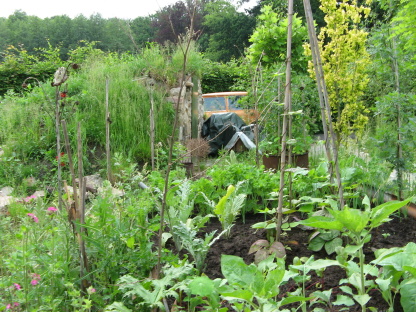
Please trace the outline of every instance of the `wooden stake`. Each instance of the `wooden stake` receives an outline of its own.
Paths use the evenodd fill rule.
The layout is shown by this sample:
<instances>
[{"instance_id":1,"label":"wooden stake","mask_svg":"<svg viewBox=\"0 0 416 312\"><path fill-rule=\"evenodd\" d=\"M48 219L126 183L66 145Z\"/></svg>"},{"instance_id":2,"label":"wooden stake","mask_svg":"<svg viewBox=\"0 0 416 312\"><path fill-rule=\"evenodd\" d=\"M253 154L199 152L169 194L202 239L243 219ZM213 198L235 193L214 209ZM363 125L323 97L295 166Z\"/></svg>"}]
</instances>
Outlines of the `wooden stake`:
<instances>
[{"instance_id":1,"label":"wooden stake","mask_svg":"<svg viewBox=\"0 0 416 312\"><path fill-rule=\"evenodd\" d=\"M56 86L55 91L55 105L56 103L55 112L55 122L56 140L57 146L56 144L57 156L57 172L58 178L57 176L58 182L57 180L58 186L58 206L59 210L62 210L62 178L61 157L60 128L59 124L60 116L60 102L59 104L60 95L59 86Z\"/></svg>"},{"instance_id":2,"label":"wooden stake","mask_svg":"<svg viewBox=\"0 0 416 312\"><path fill-rule=\"evenodd\" d=\"M150 118L150 135L151 155L151 161L152 171L156 170L155 169L155 126L154 107L154 96L153 91L154 87L152 82L152 84L150 87L150 101L151 105L149 114Z\"/></svg>"},{"instance_id":3,"label":"wooden stake","mask_svg":"<svg viewBox=\"0 0 416 312\"><path fill-rule=\"evenodd\" d=\"M290 111L291 103L291 58L292 34L293 12L293 0L289 0L288 5L288 20L287 43L286 72L285 97L284 113L283 117L282 138L281 162L280 171L280 183L278 205L277 213L276 236L276 241L280 241L281 229L282 222L283 196L283 191L285 186L285 182L284 177L285 177L286 157L286 145L287 134L289 123L288 117Z\"/></svg>"},{"instance_id":4,"label":"wooden stake","mask_svg":"<svg viewBox=\"0 0 416 312\"><path fill-rule=\"evenodd\" d=\"M80 197L81 198L80 203L80 232L79 236L80 256L80 267L81 289L84 294L86 293L87 289L91 284L85 278L87 272L88 275L89 269L88 260L85 246L85 242L83 237L86 233L84 225L85 223L85 208L86 186L86 180L84 176L82 183L82 187Z\"/></svg>"},{"instance_id":5,"label":"wooden stake","mask_svg":"<svg viewBox=\"0 0 416 312\"><path fill-rule=\"evenodd\" d=\"M77 130L77 146L78 168L78 176L80 195L80 199L78 215L79 219L80 227L78 235L79 244L80 252L80 267L81 289L84 294L89 286L88 282L85 278L86 272L87 274L89 270L88 265L88 260L85 248L85 244L83 236L86 232L84 227L85 221L85 208L86 186L86 180L83 176L82 143L81 132L81 128L80 123L78 123Z\"/></svg>"},{"instance_id":6,"label":"wooden stake","mask_svg":"<svg viewBox=\"0 0 416 312\"><path fill-rule=\"evenodd\" d=\"M106 147L107 167L107 179L112 185L113 183L111 165L111 161L110 140L110 126L111 122L109 108L109 79L106 79L106 103L105 101L106 109Z\"/></svg>"},{"instance_id":7,"label":"wooden stake","mask_svg":"<svg viewBox=\"0 0 416 312\"><path fill-rule=\"evenodd\" d=\"M66 122L67 121L63 120L61 122L64 136L65 142L66 151L68 156L68 163L71 175L72 186L73 190L74 205L75 209L75 214L70 218L74 218L71 222L77 219L79 209L78 190L77 192L76 178L72 156L68 134ZM73 215L73 212L68 211L69 215ZM71 208L71 203L69 202L70 208L69 206L69 211Z\"/></svg>"}]
</instances>

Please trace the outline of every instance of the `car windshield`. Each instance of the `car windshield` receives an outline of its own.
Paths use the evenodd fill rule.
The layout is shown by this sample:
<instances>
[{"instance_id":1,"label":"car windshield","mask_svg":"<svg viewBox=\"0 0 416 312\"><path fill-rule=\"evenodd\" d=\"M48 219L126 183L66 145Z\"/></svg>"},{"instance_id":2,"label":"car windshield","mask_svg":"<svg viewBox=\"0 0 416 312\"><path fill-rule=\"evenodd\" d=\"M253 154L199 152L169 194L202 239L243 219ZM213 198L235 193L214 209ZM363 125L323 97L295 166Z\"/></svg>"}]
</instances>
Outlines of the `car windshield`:
<instances>
[{"instance_id":1,"label":"car windshield","mask_svg":"<svg viewBox=\"0 0 416 312\"><path fill-rule=\"evenodd\" d=\"M241 109L241 108L238 104L238 100L242 97L240 96L231 96L228 98L229 104L229 109L234 109L232 110Z\"/></svg>"},{"instance_id":2,"label":"car windshield","mask_svg":"<svg viewBox=\"0 0 416 312\"><path fill-rule=\"evenodd\" d=\"M213 111L226 110L225 99L224 97L217 97L213 98L204 98L204 105L205 111Z\"/></svg>"}]
</instances>

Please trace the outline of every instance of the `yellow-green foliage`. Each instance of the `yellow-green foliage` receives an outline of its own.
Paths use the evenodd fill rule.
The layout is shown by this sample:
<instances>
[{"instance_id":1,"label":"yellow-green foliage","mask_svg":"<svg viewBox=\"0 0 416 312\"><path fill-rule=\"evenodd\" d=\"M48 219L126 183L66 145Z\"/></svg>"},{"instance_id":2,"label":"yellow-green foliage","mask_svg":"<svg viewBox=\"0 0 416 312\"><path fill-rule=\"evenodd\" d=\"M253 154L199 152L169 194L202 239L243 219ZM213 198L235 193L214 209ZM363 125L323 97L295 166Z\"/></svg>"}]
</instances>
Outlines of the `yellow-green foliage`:
<instances>
[{"instance_id":1,"label":"yellow-green foliage","mask_svg":"<svg viewBox=\"0 0 416 312\"><path fill-rule=\"evenodd\" d=\"M365 30L359 28L359 24L363 16L367 18L371 10L367 7L358 5L356 0L321 0L321 10L326 14L325 17L326 26L322 28L318 37L326 83L333 115L335 118L335 128L338 134L347 135L353 132L359 134L364 128L368 120L367 114L368 110L362 100L365 91L369 80L367 73L367 68L370 63L370 58L365 46L368 34ZM311 62L309 68L311 75L314 75L313 66ZM365 4L369 5L371 1L367 0ZM307 53L310 53L310 49L307 49Z\"/></svg>"}]
</instances>

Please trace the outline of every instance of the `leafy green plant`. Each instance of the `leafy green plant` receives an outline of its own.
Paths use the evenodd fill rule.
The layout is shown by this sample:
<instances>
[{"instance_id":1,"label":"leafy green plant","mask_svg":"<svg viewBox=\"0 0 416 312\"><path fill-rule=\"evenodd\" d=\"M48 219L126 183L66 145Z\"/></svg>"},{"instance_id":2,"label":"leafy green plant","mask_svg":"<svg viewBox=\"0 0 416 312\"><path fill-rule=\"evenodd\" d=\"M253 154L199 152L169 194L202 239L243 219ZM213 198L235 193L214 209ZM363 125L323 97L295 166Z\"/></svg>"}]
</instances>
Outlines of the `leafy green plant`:
<instances>
[{"instance_id":1,"label":"leafy green plant","mask_svg":"<svg viewBox=\"0 0 416 312\"><path fill-rule=\"evenodd\" d=\"M187 293L189 294L185 299L185 301L189 302L189 311L196 311L196 307L201 305L210 307L208 308L213 311L224 312L228 311L228 308L224 307L221 308L221 299L218 290L221 287L222 281L221 279L212 280L206 276L198 276L191 280L187 288Z\"/></svg>"},{"instance_id":2,"label":"leafy green plant","mask_svg":"<svg viewBox=\"0 0 416 312\"><path fill-rule=\"evenodd\" d=\"M313 251L317 252L324 248L327 254L330 255L334 253L337 247L342 246L343 242L340 236L340 232L335 230L325 231L319 230L316 231L310 236L309 241L308 248Z\"/></svg>"},{"instance_id":3,"label":"leafy green plant","mask_svg":"<svg viewBox=\"0 0 416 312\"><path fill-rule=\"evenodd\" d=\"M148 279L141 281L130 275L125 275L118 280L119 288L124 294L124 298L128 297L128 301L132 302L133 307L137 308L141 307L156 308L164 309L164 305L161 299L165 299L170 296L177 298L178 295L176 290L184 279L192 273L193 267L188 263L182 263L182 265L174 266L166 265L163 270L164 276L159 279ZM123 304L119 303L117 308L126 308ZM140 298L142 300L137 303L136 297ZM113 302L112 310L115 307Z\"/></svg>"},{"instance_id":4,"label":"leafy green plant","mask_svg":"<svg viewBox=\"0 0 416 312\"><path fill-rule=\"evenodd\" d=\"M280 292L279 286L286 280L284 260L280 258L275 258L273 255L264 260L257 265L253 264L248 265L244 263L243 259L235 256L226 255L222 255L221 260L221 269L223 274L229 284L220 289L220 293L222 297L227 299L237 311L279 311L279 308L285 304L307 300L307 298L300 296L296 296L285 298L278 302L274 299Z\"/></svg>"},{"instance_id":5,"label":"leafy green plant","mask_svg":"<svg viewBox=\"0 0 416 312\"><path fill-rule=\"evenodd\" d=\"M195 195L194 203L195 205L195 209L199 214L204 215L213 213L213 208L207 203L206 198L208 198L214 202L219 200L220 194L218 193L216 185L209 179L203 177L198 179L191 184L192 191Z\"/></svg>"},{"instance_id":6,"label":"leafy green plant","mask_svg":"<svg viewBox=\"0 0 416 312\"><path fill-rule=\"evenodd\" d=\"M230 230L237 217L240 213L243 208L246 194L238 194L240 187L245 181L241 181L235 186L231 185L228 187L226 195L223 196L216 205L211 200L207 199L208 203L214 208L213 211L218 217L223 229L226 233L226 237L229 238L230 236Z\"/></svg>"},{"instance_id":7,"label":"leafy green plant","mask_svg":"<svg viewBox=\"0 0 416 312\"><path fill-rule=\"evenodd\" d=\"M262 229L266 230L266 237L269 242L273 242L276 236L276 226L277 222L276 213L276 208L270 209L266 208L258 212L260 213L264 213L266 220L253 224L251 227L255 229ZM282 211L285 217L282 221L282 227L281 227L283 231L290 231L291 227L291 223L289 221L291 212L292 213L296 211L292 209L284 208L283 207ZM272 192L270 200L275 200L276 194Z\"/></svg>"},{"instance_id":8,"label":"leafy green plant","mask_svg":"<svg viewBox=\"0 0 416 312\"><path fill-rule=\"evenodd\" d=\"M176 248L178 252L182 249L182 242L180 236L177 235L175 231L175 226L177 226L181 223L186 224L193 210L194 206L190 185L192 184L188 181L185 181L179 185L178 190L176 187L168 193L167 201L168 205L167 214L167 219L169 227L173 231L171 231Z\"/></svg>"},{"instance_id":9,"label":"leafy green plant","mask_svg":"<svg viewBox=\"0 0 416 312\"><path fill-rule=\"evenodd\" d=\"M234 162L224 165L220 164L214 166L208 171L208 175L212 178L212 182L217 188L217 193L223 188L228 188L229 185L237 185L238 182L245 181L245 183L241 185L240 192L247 195L246 198L246 203L242 215L244 221L245 213L251 212L255 212L267 205L269 202L262 200L268 197L270 193L277 190L279 176L274 174L271 172L266 172L262 169L257 167L253 164L241 161ZM216 195L212 200L216 197L220 199L221 195Z\"/></svg>"},{"instance_id":10,"label":"leafy green plant","mask_svg":"<svg viewBox=\"0 0 416 312\"><path fill-rule=\"evenodd\" d=\"M196 231L200 228L209 220L210 216L202 217L198 216L193 219L189 219L186 223L181 222L173 227L173 233L178 236L181 240L183 248L184 248L190 253L194 260L196 269L201 273L204 266L206 257L210 247L228 230L224 230L215 237L216 230L210 233L206 233L204 238L197 237L198 231Z\"/></svg>"},{"instance_id":11,"label":"leafy green plant","mask_svg":"<svg viewBox=\"0 0 416 312\"><path fill-rule=\"evenodd\" d=\"M293 264L289 266L289 275L300 287L293 293L289 295L294 296L299 296L306 297L306 282L310 280L311 276L309 274L312 270L316 273L318 277L321 277L324 271L328 266L335 265L339 265L339 263L335 260L321 259L315 260L313 255L309 258L303 257L302 258L296 257L293 260ZM302 311L307 312L307 301L301 303L301 307ZM310 299L309 297L304 299Z\"/></svg>"},{"instance_id":12,"label":"leafy green plant","mask_svg":"<svg viewBox=\"0 0 416 312\"><path fill-rule=\"evenodd\" d=\"M383 267L379 272L379 276L375 281L381 292L383 297L389 305L389 312L394 311L394 300L397 294L400 293L401 297L400 301L404 311L411 311L414 307L414 303L416 299L416 269L415 265L416 259L416 243L409 243L404 247L397 247L386 249L380 249L375 252L376 259L370 263Z\"/></svg>"},{"instance_id":13,"label":"leafy green plant","mask_svg":"<svg viewBox=\"0 0 416 312\"><path fill-rule=\"evenodd\" d=\"M416 98L413 94L405 94L394 92L378 98L376 104L376 114L377 114L375 130L373 136L369 140L369 145L374 156L386 161L391 169L395 169L397 172L396 186L392 188L391 193L398 189L400 195L405 188L403 176L404 171L412 171L414 162L415 135L413 130L416 124L416 119L414 119Z\"/></svg>"},{"instance_id":14,"label":"leafy green plant","mask_svg":"<svg viewBox=\"0 0 416 312\"><path fill-rule=\"evenodd\" d=\"M373 208L370 207L370 203L368 197L364 197L363 204L366 210L353 209L346 206L342 210L338 210L327 208L332 217L320 216L313 216L305 220L298 222L301 224L327 230L335 230L340 231L349 238L354 245L348 245L344 248L342 247L337 249L337 259L347 271L348 278L344 281L353 285L357 290L358 294L353 294L352 290L347 286L342 289L351 295L362 307L362 311L366 311L366 305L370 298L367 291L372 284L366 283L366 274L378 275L372 268L365 264L363 248L364 244L370 240L371 236L370 231L388 221L390 214L398 210L408 203L410 199L403 201L394 201L385 203ZM358 264L351 260L347 260L349 255L354 258L357 254L359 260Z\"/></svg>"}]
</instances>

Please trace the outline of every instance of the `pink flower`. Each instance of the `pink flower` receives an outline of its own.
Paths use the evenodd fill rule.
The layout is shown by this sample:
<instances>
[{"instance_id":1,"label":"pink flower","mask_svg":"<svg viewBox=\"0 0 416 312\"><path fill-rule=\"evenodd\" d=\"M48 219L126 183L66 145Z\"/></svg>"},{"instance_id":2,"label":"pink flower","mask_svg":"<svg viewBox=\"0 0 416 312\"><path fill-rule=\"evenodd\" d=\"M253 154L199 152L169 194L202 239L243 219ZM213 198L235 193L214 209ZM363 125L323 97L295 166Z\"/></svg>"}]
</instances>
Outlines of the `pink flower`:
<instances>
[{"instance_id":1,"label":"pink flower","mask_svg":"<svg viewBox=\"0 0 416 312\"><path fill-rule=\"evenodd\" d=\"M17 283L12 284L14 285L14 286L17 290L21 290L21 286Z\"/></svg>"},{"instance_id":2,"label":"pink flower","mask_svg":"<svg viewBox=\"0 0 416 312\"><path fill-rule=\"evenodd\" d=\"M27 213L27 216L31 217L34 222L37 223L39 222L39 219L32 213Z\"/></svg>"},{"instance_id":3,"label":"pink flower","mask_svg":"<svg viewBox=\"0 0 416 312\"><path fill-rule=\"evenodd\" d=\"M29 196L25 198L24 199L25 202L29 202L36 198L36 195L33 195Z\"/></svg>"},{"instance_id":4,"label":"pink flower","mask_svg":"<svg viewBox=\"0 0 416 312\"><path fill-rule=\"evenodd\" d=\"M40 275L36 273L32 273L32 277L35 279L40 280L41 279Z\"/></svg>"},{"instance_id":5,"label":"pink flower","mask_svg":"<svg viewBox=\"0 0 416 312\"><path fill-rule=\"evenodd\" d=\"M6 310L11 309L11 304L9 304L6 306Z\"/></svg>"},{"instance_id":6,"label":"pink flower","mask_svg":"<svg viewBox=\"0 0 416 312\"><path fill-rule=\"evenodd\" d=\"M48 206L47 211L51 212L55 212L59 210L55 207L49 207Z\"/></svg>"},{"instance_id":7,"label":"pink flower","mask_svg":"<svg viewBox=\"0 0 416 312\"><path fill-rule=\"evenodd\" d=\"M14 302L14 304L12 304L16 307L20 305L18 302Z\"/></svg>"},{"instance_id":8,"label":"pink flower","mask_svg":"<svg viewBox=\"0 0 416 312\"><path fill-rule=\"evenodd\" d=\"M31 285L36 286L38 284L38 280L34 279L31 281Z\"/></svg>"},{"instance_id":9,"label":"pink flower","mask_svg":"<svg viewBox=\"0 0 416 312\"><path fill-rule=\"evenodd\" d=\"M90 295L96 292L96 289L91 286L87 289L88 294Z\"/></svg>"}]
</instances>

